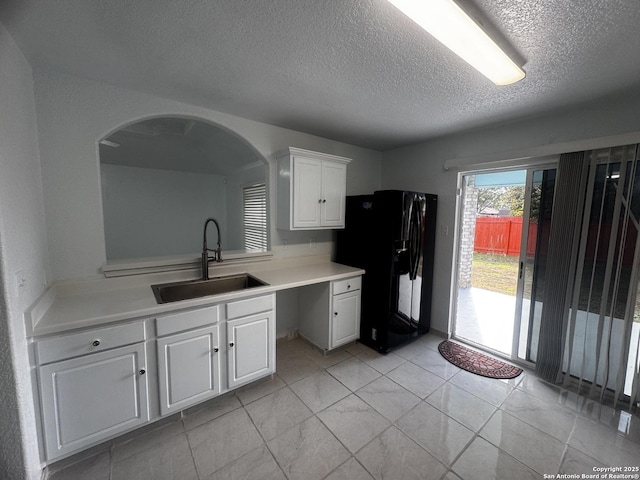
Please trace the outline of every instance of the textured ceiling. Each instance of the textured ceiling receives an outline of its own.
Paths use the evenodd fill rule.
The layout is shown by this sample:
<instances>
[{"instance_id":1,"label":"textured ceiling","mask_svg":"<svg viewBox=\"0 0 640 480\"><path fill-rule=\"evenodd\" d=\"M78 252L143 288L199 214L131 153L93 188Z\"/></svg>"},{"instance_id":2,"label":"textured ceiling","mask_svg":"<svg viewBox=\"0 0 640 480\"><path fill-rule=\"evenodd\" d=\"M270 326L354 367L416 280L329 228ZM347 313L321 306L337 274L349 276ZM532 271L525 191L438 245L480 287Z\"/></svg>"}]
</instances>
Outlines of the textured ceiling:
<instances>
[{"instance_id":1,"label":"textured ceiling","mask_svg":"<svg viewBox=\"0 0 640 480\"><path fill-rule=\"evenodd\" d=\"M640 2L636 0L475 0L476 5L525 59L526 79L511 86L497 87L443 47L384 0L64 0L3 0L0 4L0 19L34 67L43 66L202 106L235 115L343 141L382 150L488 124L508 121L582 103L640 86Z\"/></svg>"}]
</instances>

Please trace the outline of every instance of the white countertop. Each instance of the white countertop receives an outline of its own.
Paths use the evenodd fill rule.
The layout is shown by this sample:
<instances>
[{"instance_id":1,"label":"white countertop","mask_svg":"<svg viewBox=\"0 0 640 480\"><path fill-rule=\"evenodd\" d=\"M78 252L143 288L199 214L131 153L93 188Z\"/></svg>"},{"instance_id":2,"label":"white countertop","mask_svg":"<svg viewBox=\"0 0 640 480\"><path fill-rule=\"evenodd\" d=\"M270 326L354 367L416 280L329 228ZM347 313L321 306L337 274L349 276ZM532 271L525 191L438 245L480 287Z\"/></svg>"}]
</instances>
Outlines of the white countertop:
<instances>
[{"instance_id":1,"label":"white countertop","mask_svg":"<svg viewBox=\"0 0 640 480\"><path fill-rule=\"evenodd\" d=\"M191 271L120 278L98 279L53 285L27 313L27 336L32 337L54 334L85 327L98 326L129 319L146 318L173 311L206 305L318 283L326 282L364 274L364 270L330 262L326 259L306 257L297 259L276 260L215 267L211 270L210 276L238 273L249 273L269 285L234 292L163 304L157 303L149 285L198 278L197 272Z\"/></svg>"}]
</instances>

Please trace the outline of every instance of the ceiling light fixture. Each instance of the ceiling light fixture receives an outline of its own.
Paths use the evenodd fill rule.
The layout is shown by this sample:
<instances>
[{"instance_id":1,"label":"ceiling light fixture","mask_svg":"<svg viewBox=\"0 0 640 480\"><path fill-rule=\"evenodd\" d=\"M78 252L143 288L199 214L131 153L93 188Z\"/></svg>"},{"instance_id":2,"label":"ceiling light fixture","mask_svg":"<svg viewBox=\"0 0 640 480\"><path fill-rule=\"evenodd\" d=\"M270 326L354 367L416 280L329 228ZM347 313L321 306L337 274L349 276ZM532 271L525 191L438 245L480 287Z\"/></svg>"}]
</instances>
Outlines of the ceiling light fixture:
<instances>
[{"instance_id":1,"label":"ceiling light fixture","mask_svg":"<svg viewBox=\"0 0 640 480\"><path fill-rule=\"evenodd\" d=\"M447 47L497 85L506 85L514 83L525 77L525 72L491 39L487 33L452 0L387 0Z\"/></svg>"}]
</instances>

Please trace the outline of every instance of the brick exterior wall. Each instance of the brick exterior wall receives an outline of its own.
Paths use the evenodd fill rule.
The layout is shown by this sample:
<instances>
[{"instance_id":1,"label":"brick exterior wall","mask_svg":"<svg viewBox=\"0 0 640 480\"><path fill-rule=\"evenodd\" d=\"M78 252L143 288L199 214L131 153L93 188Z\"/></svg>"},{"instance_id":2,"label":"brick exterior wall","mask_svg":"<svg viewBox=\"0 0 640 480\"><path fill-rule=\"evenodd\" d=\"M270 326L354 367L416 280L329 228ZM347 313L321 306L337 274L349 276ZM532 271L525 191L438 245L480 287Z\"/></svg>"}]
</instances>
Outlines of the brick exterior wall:
<instances>
[{"instance_id":1,"label":"brick exterior wall","mask_svg":"<svg viewBox=\"0 0 640 480\"><path fill-rule=\"evenodd\" d=\"M462 201L463 208L462 231L460 242L458 277L458 288L467 288L471 287L472 273L472 264L474 248L475 226L477 213L478 193L475 183L475 176L467 176L467 185L463 186Z\"/></svg>"}]
</instances>

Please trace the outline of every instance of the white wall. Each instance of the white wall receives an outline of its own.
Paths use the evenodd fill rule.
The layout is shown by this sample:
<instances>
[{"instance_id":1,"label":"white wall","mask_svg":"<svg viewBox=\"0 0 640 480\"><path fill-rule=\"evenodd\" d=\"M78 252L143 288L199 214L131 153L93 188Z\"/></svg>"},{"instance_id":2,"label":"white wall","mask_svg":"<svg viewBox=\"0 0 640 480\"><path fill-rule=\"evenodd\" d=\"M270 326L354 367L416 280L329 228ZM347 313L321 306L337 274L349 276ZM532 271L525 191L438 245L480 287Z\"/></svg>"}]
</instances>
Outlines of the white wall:
<instances>
[{"instance_id":1,"label":"white wall","mask_svg":"<svg viewBox=\"0 0 640 480\"><path fill-rule=\"evenodd\" d=\"M222 226L228 225L226 201L227 197L225 176L134 167L106 164L100 164L102 182L101 187L103 204L107 259L125 259L174 255L198 254L202 247L202 229L205 219L211 216L216 218ZM228 245L225 236L228 228L222 228L222 244ZM215 233L208 238L216 239Z\"/></svg>"},{"instance_id":2,"label":"white wall","mask_svg":"<svg viewBox=\"0 0 640 480\"><path fill-rule=\"evenodd\" d=\"M3 26L0 24L0 175L0 410L0 478L15 479L35 479L40 477L40 470L33 400L23 317L24 311L44 290L48 254L47 249L41 176L37 139L36 112L31 68ZM19 270L24 283L23 287L17 287L16 274Z\"/></svg>"},{"instance_id":3,"label":"white wall","mask_svg":"<svg viewBox=\"0 0 640 480\"><path fill-rule=\"evenodd\" d=\"M600 147L640 142L640 90L598 100L575 109L558 112L552 115L454 135L416 145L383 152L382 187L386 189L410 189L438 195L438 228L436 243L434 290L432 314L432 328L442 332L450 332L449 317L450 292L453 264L457 174L457 169L444 170L444 162L471 165L467 169L482 162L562 153Z\"/></svg>"},{"instance_id":4,"label":"white wall","mask_svg":"<svg viewBox=\"0 0 640 480\"><path fill-rule=\"evenodd\" d=\"M126 90L107 84L45 70L36 70L34 77L43 178L46 220L54 280L88 277L97 274L106 257L100 197L100 185L97 142L123 124L153 116L176 115L195 117L213 122L241 135L266 159L271 160L273 153L292 146L353 158L347 169L347 194L370 193L380 187L381 156L380 152L349 145L153 96ZM272 229L271 234L272 248L286 256L290 252L306 254L324 253L323 249L331 249L332 232L294 233ZM275 169L271 168L270 197L275 198ZM308 247L310 237L315 237L317 244L315 250ZM275 203L271 202L272 224ZM281 249L285 239L288 246Z\"/></svg>"}]
</instances>

